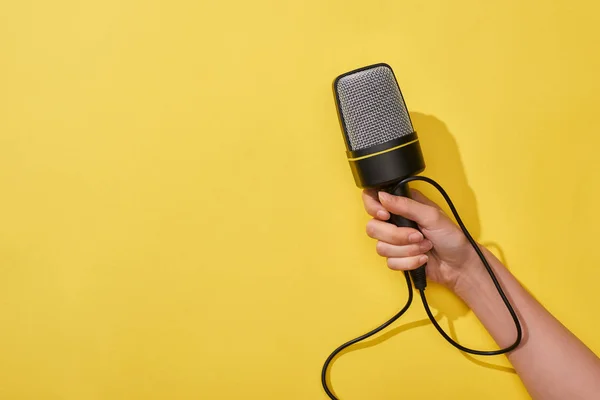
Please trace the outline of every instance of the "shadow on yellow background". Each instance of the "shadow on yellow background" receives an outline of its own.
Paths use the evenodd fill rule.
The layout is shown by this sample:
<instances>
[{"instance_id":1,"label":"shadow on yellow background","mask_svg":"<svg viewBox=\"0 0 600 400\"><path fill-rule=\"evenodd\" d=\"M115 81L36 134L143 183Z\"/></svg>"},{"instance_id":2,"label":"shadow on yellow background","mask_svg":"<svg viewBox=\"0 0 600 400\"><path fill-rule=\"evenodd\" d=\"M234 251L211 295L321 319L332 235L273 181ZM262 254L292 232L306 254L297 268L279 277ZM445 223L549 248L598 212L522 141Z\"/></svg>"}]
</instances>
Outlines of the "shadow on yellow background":
<instances>
[{"instance_id":1,"label":"shadow on yellow background","mask_svg":"<svg viewBox=\"0 0 600 400\"><path fill-rule=\"evenodd\" d=\"M445 123L434 116L413 112L410 115L415 129L418 133L426 159L427 167L423 174L432 177L440 183L449 194L459 213L474 239L480 243L481 226L475 193L469 184L456 140ZM460 343L454 323L460 318L465 316L471 311L460 299L445 288L436 284L428 283L428 300L431 306L439 311L435 318L446 318L448 326L448 332L452 338ZM424 194L433 199L441 206L448 215L452 215L446 203L439 193L433 187L419 182L419 188ZM494 364L463 352L457 352L477 365L505 372L515 373L515 369ZM492 242L481 243L491 249L506 266L506 262L500 245ZM423 320L423 325L432 324L427 320ZM417 298L417 306L421 307Z\"/></svg>"},{"instance_id":2,"label":"shadow on yellow background","mask_svg":"<svg viewBox=\"0 0 600 400\"><path fill-rule=\"evenodd\" d=\"M421 174L433 178L441 184L449 194L461 217L475 240L480 241L481 224L478 216L476 196L469 184L456 140L444 122L434 116L412 111L410 115L414 128L418 132L426 162L426 170ZM461 343L455 325L456 321L470 313L469 309L461 300L447 289L435 283L429 283L427 291L430 306L438 311L434 316L438 322L446 319L448 334L456 341ZM397 336L409 330L426 327L432 330L432 325L428 318L402 324L394 328L390 328L375 337L359 343L346 349L337 356L334 361L347 354L373 347ZM447 214L452 216L449 208L437 190L428 184L416 181L413 185L442 207ZM461 355L478 366L515 374L515 369L485 361L480 357L457 351ZM498 244L491 242L482 243L496 254L506 266L506 262L501 248ZM413 301L412 307L422 308L420 300L417 295ZM330 382L330 387L334 386L334 382Z\"/></svg>"},{"instance_id":3,"label":"shadow on yellow background","mask_svg":"<svg viewBox=\"0 0 600 400\"><path fill-rule=\"evenodd\" d=\"M597 352L600 348L596 324L589 314L597 308L600 254L594 251L600 236L599 121L596 108L600 102L599 3L565 1L324 1L115 1L4 1L0 15L0 349L0 399L53 400L324 399L319 370L331 349L395 313L406 297L402 275L389 270L363 230L368 219L348 167L330 83L342 72L381 61L393 66L408 105L421 138L427 169L424 173L446 187L472 234L502 258L503 251L514 273L558 319ZM519 377L468 362L427 323L417 300L404 319L362 350L338 359L332 370L333 386L344 399L528 399ZM431 284L428 296L441 325L467 346L486 349L495 345L458 298ZM422 183L414 186L441 203L441 196ZM564 279L575 268L587 279ZM485 363L503 363L503 358L485 359Z\"/></svg>"}]
</instances>

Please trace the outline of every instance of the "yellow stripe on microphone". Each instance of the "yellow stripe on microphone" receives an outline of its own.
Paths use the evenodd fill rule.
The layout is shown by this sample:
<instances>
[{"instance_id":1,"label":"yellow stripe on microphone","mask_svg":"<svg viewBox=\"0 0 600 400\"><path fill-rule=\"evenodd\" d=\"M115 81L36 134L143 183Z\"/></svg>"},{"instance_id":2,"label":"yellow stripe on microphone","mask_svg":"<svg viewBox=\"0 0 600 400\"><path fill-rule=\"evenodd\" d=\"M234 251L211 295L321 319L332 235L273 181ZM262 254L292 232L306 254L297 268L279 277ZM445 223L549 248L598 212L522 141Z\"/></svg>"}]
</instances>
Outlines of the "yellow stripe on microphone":
<instances>
[{"instance_id":1,"label":"yellow stripe on microphone","mask_svg":"<svg viewBox=\"0 0 600 400\"><path fill-rule=\"evenodd\" d=\"M374 153L359 157L353 158L348 158L348 161L357 161L365 159L379 155L396 150L398 149L412 144L418 142L419 138L414 140L397 146L391 148Z\"/></svg>"}]
</instances>

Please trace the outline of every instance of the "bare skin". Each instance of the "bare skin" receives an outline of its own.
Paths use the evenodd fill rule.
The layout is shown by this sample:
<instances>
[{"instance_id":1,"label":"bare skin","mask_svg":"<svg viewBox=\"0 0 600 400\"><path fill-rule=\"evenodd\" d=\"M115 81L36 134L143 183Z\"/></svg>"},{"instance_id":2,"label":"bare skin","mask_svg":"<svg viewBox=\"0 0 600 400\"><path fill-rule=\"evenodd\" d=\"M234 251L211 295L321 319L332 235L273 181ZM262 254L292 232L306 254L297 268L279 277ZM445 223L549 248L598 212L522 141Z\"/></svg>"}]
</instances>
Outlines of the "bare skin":
<instances>
[{"instance_id":1,"label":"bare skin","mask_svg":"<svg viewBox=\"0 0 600 400\"><path fill-rule=\"evenodd\" d=\"M393 196L383 192L363 191L363 200L366 210L373 218L367 225L367 234L377 241L377 253L387 259L388 268L399 271L412 270L427 262L427 279L444 285L458 295L470 307L500 347L506 347L514 342L516 333L513 322L480 260L460 229L437 205L418 191L413 190L410 198ZM510 353L508 357L532 398L542 400L583 400L600 399L600 359L523 288L518 281L492 253L480 246L517 313L523 328L524 338L519 347ZM397 227L387 222L391 213L416 221L421 231L408 228Z\"/></svg>"}]
</instances>

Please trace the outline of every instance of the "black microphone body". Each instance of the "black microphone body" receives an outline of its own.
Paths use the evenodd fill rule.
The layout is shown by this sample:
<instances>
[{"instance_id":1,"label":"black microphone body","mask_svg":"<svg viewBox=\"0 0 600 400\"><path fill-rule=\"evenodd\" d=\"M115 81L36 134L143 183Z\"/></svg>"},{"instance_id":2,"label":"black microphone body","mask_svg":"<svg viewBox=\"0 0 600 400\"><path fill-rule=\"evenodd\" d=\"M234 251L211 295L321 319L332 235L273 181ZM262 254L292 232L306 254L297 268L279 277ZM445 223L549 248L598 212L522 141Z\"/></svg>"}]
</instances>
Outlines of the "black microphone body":
<instances>
[{"instance_id":1,"label":"black microphone body","mask_svg":"<svg viewBox=\"0 0 600 400\"><path fill-rule=\"evenodd\" d=\"M366 188L389 192L394 195L410 197L408 185L399 183L404 179L421 173L426 168L417 133L413 129L409 115L393 71L387 64L376 64L348 72L337 77L334 82L334 91L340 124L344 135L349 163L356 185L360 188ZM426 285L425 265L409 272L417 289L424 289ZM390 222L397 226L419 229L416 223L401 216L391 214Z\"/></svg>"},{"instance_id":2,"label":"black microphone body","mask_svg":"<svg viewBox=\"0 0 600 400\"><path fill-rule=\"evenodd\" d=\"M416 289L420 290L424 290L427 284L426 281L426 264L425 264L409 272ZM420 230L417 224L413 221L398 215L390 214L391 216L389 222L399 227L407 227ZM392 190L388 192L394 195L399 196L410 197L408 184L399 184L392 188Z\"/></svg>"}]
</instances>

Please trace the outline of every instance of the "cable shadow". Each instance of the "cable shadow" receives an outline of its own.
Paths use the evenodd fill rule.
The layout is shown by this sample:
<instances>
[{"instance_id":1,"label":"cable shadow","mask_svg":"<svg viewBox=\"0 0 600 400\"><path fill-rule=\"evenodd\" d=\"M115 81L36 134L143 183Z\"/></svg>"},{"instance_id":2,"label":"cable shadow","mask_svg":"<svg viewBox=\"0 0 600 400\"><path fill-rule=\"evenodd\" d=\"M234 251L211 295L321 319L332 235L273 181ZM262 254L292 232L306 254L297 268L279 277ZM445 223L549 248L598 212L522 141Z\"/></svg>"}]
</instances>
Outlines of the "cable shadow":
<instances>
[{"instance_id":1,"label":"cable shadow","mask_svg":"<svg viewBox=\"0 0 600 400\"><path fill-rule=\"evenodd\" d=\"M368 348L379 344L386 341L399 334L409 330L428 325L432 325L429 319L424 319L422 320L414 321L397 327L383 334L365 342L361 342L347 349L348 351L341 352L347 354L359 350ZM438 313L435 317L436 321L440 321L443 316L442 313Z\"/></svg>"},{"instance_id":2,"label":"cable shadow","mask_svg":"<svg viewBox=\"0 0 600 400\"><path fill-rule=\"evenodd\" d=\"M343 350L333 358L330 364L330 372L337 359L352 352L375 346L390 339L395 336L406 331L432 324L429 319L424 319L404 324L399 326L371 339L355 344ZM331 374L328 374L326 378L329 388L333 388L331 380ZM440 313L433 317L439 322L443 315ZM334 394L335 394L335 390L331 389Z\"/></svg>"},{"instance_id":3,"label":"cable shadow","mask_svg":"<svg viewBox=\"0 0 600 400\"><path fill-rule=\"evenodd\" d=\"M516 374L516 370L510 367L503 366L483 361L477 358L470 354L460 351L461 355L470 361L478 365L479 366L507 373ZM451 338L457 342L459 341L455 328L453 321L450 319L448 319L449 334Z\"/></svg>"},{"instance_id":4,"label":"cable shadow","mask_svg":"<svg viewBox=\"0 0 600 400\"><path fill-rule=\"evenodd\" d=\"M480 242L481 226L475 193L469 184L457 142L445 123L434 116L412 111L410 116L414 129L418 133L426 163L426 169L423 174L439 182L448 193L460 214L461 218L476 241ZM429 284L427 290L427 296L430 306L438 310L440 318L447 317L450 336L458 342L454 322L469 314L470 310L463 301L446 288L435 284ZM418 182L414 186L434 201L452 218L452 214L442 196L432 187L424 183ZM514 369L483 361L467 353L459 352L468 360L480 366L504 372L515 373ZM505 255L498 243L481 243L490 249L506 265Z\"/></svg>"},{"instance_id":5,"label":"cable shadow","mask_svg":"<svg viewBox=\"0 0 600 400\"><path fill-rule=\"evenodd\" d=\"M459 319L469 314L470 310L467 306L461 299L456 297L451 291L434 283L429 283L427 288L428 294L428 302L431 308L435 308L439 312L436 316L437 321L442 320L444 317L448 323L448 335L455 341L460 343L455 326L455 322ZM459 352L463 357L479 366L503 372L517 374L513 368L507 367L490 362L484 361L477 357L459 350Z\"/></svg>"},{"instance_id":6,"label":"cable shadow","mask_svg":"<svg viewBox=\"0 0 600 400\"><path fill-rule=\"evenodd\" d=\"M468 182L467 177L456 140L442 121L433 116L411 111L410 116L414 129L418 132L419 138L426 162L426 169L423 174L439 182L449 194L459 212L464 223L475 240L479 242L481 234L481 226L479 218L476 197ZM427 291L430 306L438 312L433 316L438 322L445 317L448 321L449 336L458 342L458 338L455 326L455 321L469 314L470 310L461 299L442 286L429 283ZM337 359L354 351L362 350L379 344L403 332L432 324L429 318L404 324L368 340L353 345L336 355L329 365L331 370ZM440 193L432 187L422 182L415 182L414 186L439 205L452 219L452 214ZM478 366L501 372L516 374L515 369L483 361L467 353L460 352L466 359ZM494 243L483 244L493 247L503 263L505 263L504 253L498 244ZM330 373L326 377L329 388L332 388Z\"/></svg>"}]
</instances>

